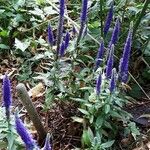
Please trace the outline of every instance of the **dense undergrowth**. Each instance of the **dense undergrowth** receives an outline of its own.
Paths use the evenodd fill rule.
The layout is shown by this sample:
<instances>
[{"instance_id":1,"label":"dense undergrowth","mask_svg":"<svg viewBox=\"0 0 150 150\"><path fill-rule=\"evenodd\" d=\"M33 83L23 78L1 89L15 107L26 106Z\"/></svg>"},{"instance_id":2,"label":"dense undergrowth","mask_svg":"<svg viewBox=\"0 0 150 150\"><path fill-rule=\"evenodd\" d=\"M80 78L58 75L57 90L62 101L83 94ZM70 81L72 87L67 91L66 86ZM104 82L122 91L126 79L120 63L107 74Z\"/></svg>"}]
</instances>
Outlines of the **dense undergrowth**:
<instances>
[{"instance_id":1,"label":"dense undergrowth","mask_svg":"<svg viewBox=\"0 0 150 150\"><path fill-rule=\"evenodd\" d=\"M3 75L2 98L3 104L0 111L0 148L12 150L25 148L29 150L43 148L43 150L56 149L89 149L94 150L117 149L121 138L127 137L131 136L135 141L140 134L135 122L131 121L132 115L126 111L132 99L130 96L139 100L142 94L149 100L148 89L148 85L144 85L149 82L149 58L150 54L149 39L149 1L133 1L123 0L119 1L89 0L82 0L82 3L77 0L66 1L36 0L29 1L21 0L7 1L1 0L0 13L1 20L0 25L0 53L1 67L15 68L16 72L14 76L18 82L23 82L24 84L18 84L15 92L11 92L11 80L15 80L11 76L15 71L10 69ZM67 148L64 144L58 148L60 136L56 136L52 130L58 130L54 126L49 132L48 124L53 122L46 123L42 120L51 112L51 114L58 113L58 108L61 113L57 119L62 117L62 122L67 123L70 129L77 127L79 139L77 143ZM41 110L36 109L24 85L25 84L33 87L40 82L46 87L44 93L45 96L41 95L42 100L42 104L39 102ZM33 124L29 127L35 126L37 134L34 139L19 117L25 120L24 106ZM20 98L23 105L16 109L15 102L12 106L13 101L12 97ZM65 135L62 131L64 126L59 125L63 128L59 130L60 134ZM41 122L39 114L47 114L41 117ZM16 66L8 63L13 62ZM18 97L14 96L17 91ZM78 124L71 124L72 121ZM70 109L65 108L70 106ZM54 122L56 117L53 117ZM59 137L56 142L56 137Z\"/></svg>"}]
</instances>

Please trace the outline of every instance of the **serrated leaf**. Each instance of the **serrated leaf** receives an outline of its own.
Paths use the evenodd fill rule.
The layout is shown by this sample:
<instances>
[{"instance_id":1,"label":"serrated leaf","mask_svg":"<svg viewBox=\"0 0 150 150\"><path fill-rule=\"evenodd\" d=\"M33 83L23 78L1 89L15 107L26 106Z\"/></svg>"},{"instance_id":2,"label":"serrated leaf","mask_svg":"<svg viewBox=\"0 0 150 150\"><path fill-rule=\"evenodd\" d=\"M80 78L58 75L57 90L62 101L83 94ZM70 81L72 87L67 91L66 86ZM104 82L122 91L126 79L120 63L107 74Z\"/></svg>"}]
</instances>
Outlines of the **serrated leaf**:
<instances>
[{"instance_id":1,"label":"serrated leaf","mask_svg":"<svg viewBox=\"0 0 150 150\"><path fill-rule=\"evenodd\" d=\"M96 118L96 125L98 129L102 127L104 120L105 119L101 116L98 116L97 120Z\"/></svg>"},{"instance_id":2,"label":"serrated leaf","mask_svg":"<svg viewBox=\"0 0 150 150\"><path fill-rule=\"evenodd\" d=\"M109 141L105 143L101 144L101 148L106 149L104 148L109 148L110 147L114 144L115 140L111 140L113 141Z\"/></svg>"}]
</instances>

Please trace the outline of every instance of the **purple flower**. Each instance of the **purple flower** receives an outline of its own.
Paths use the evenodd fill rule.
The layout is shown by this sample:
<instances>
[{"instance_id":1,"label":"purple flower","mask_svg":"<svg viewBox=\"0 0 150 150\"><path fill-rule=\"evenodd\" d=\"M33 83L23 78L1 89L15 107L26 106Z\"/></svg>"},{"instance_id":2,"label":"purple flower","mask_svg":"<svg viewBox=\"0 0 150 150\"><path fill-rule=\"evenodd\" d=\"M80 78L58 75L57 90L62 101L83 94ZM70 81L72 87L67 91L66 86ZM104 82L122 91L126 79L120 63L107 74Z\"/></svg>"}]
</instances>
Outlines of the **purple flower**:
<instances>
[{"instance_id":1,"label":"purple flower","mask_svg":"<svg viewBox=\"0 0 150 150\"><path fill-rule=\"evenodd\" d=\"M72 29L73 34L74 36L77 32L75 27L74 25Z\"/></svg>"},{"instance_id":2,"label":"purple flower","mask_svg":"<svg viewBox=\"0 0 150 150\"><path fill-rule=\"evenodd\" d=\"M84 22L86 22L87 16L87 12L88 0L82 0L82 6L81 19L81 24Z\"/></svg>"},{"instance_id":3,"label":"purple flower","mask_svg":"<svg viewBox=\"0 0 150 150\"><path fill-rule=\"evenodd\" d=\"M8 120L10 116L10 107L12 102L11 91L11 86L10 81L7 75L6 73L3 79L3 87L2 85L3 91L3 101L6 111L6 116Z\"/></svg>"},{"instance_id":4,"label":"purple flower","mask_svg":"<svg viewBox=\"0 0 150 150\"><path fill-rule=\"evenodd\" d=\"M96 84L96 94L99 95L101 90L101 86L102 80L101 74L100 74L97 79Z\"/></svg>"},{"instance_id":5,"label":"purple flower","mask_svg":"<svg viewBox=\"0 0 150 150\"><path fill-rule=\"evenodd\" d=\"M121 59L120 58L119 69L119 80L122 82L126 83L128 78L128 66L130 54L131 49L132 37L132 33L131 29L130 29L128 34L124 48L123 55Z\"/></svg>"},{"instance_id":6,"label":"purple flower","mask_svg":"<svg viewBox=\"0 0 150 150\"><path fill-rule=\"evenodd\" d=\"M116 86L116 70L117 69L113 68L110 82L109 87L109 89L111 93L115 90Z\"/></svg>"},{"instance_id":7,"label":"purple flower","mask_svg":"<svg viewBox=\"0 0 150 150\"><path fill-rule=\"evenodd\" d=\"M113 57L114 49L114 45L111 45L111 49L110 49L108 58L107 62L106 71L106 77L107 79L111 77L114 60Z\"/></svg>"},{"instance_id":8,"label":"purple flower","mask_svg":"<svg viewBox=\"0 0 150 150\"><path fill-rule=\"evenodd\" d=\"M113 31L110 43L109 42L109 46L110 48L113 43L115 45L118 39L120 30L120 24L119 17L116 21L115 26L113 30Z\"/></svg>"},{"instance_id":9,"label":"purple flower","mask_svg":"<svg viewBox=\"0 0 150 150\"><path fill-rule=\"evenodd\" d=\"M104 51L104 42L105 41L101 40L100 47L99 47L96 59L95 68L96 71L99 66L101 64Z\"/></svg>"},{"instance_id":10,"label":"purple flower","mask_svg":"<svg viewBox=\"0 0 150 150\"><path fill-rule=\"evenodd\" d=\"M18 133L25 144L27 150L33 150L36 146L35 142L32 137L30 133L28 132L26 127L24 125L21 119L16 115L15 118L15 122L17 133Z\"/></svg>"},{"instance_id":11,"label":"purple flower","mask_svg":"<svg viewBox=\"0 0 150 150\"><path fill-rule=\"evenodd\" d=\"M66 50L69 45L70 36L69 32L67 32L65 38L65 48Z\"/></svg>"},{"instance_id":12,"label":"purple flower","mask_svg":"<svg viewBox=\"0 0 150 150\"><path fill-rule=\"evenodd\" d=\"M51 46L53 46L54 42L54 38L52 29L49 23L48 28L48 41Z\"/></svg>"},{"instance_id":13,"label":"purple flower","mask_svg":"<svg viewBox=\"0 0 150 150\"><path fill-rule=\"evenodd\" d=\"M64 56L65 48L65 43L63 41L60 47L59 53L60 57L63 57Z\"/></svg>"},{"instance_id":14,"label":"purple flower","mask_svg":"<svg viewBox=\"0 0 150 150\"><path fill-rule=\"evenodd\" d=\"M88 0L82 0L82 5L81 18L80 20L81 22L79 33L77 40L77 46L82 36L83 32L83 30L84 30L87 18L87 12L88 4Z\"/></svg>"},{"instance_id":15,"label":"purple flower","mask_svg":"<svg viewBox=\"0 0 150 150\"><path fill-rule=\"evenodd\" d=\"M64 15L65 4L65 0L59 0L60 4L59 20L59 22L57 32L57 55L58 55L60 47L61 40L63 35L62 36L63 32L63 29Z\"/></svg>"},{"instance_id":16,"label":"purple flower","mask_svg":"<svg viewBox=\"0 0 150 150\"><path fill-rule=\"evenodd\" d=\"M43 150L52 150L50 142L50 136L48 132L45 142L45 146L44 144Z\"/></svg>"},{"instance_id":17,"label":"purple flower","mask_svg":"<svg viewBox=\"0 0 150 150\"><path fill-rule=\"evenodd\" d=\"M111 8L110 8L108 13L107 16L104 26L103 33L104 31L104 35L105 37L110 27L113 16L113 2L111 5Z\"/></svg>"}]
</instances>

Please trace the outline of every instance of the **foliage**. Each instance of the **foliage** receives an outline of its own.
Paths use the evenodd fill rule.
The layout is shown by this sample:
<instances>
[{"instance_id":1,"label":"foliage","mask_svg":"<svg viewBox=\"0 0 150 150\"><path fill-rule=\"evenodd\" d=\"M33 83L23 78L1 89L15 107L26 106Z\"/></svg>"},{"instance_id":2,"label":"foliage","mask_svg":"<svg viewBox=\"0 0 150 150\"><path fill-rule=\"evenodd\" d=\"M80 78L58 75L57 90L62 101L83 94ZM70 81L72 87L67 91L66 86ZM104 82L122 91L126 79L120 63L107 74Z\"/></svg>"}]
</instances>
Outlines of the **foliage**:
<instances>
[{"instance_id":1,"label":"foliage","mask_svg":"<svg viewBox=\"0 0 150 150\"><path fill-rule=\"evenodd\" d=\"M43 81L47 88L45 99L44 110L46 111L51 108L54 100L70 100L70 102L78 104L79 108L76 108L83 114L80 116L72 116L73 120L83 124L83 134L81 138L82 144L82 148L86 149L101 150L110 148L115 142L115 138L124 127L125 126L124 134L131 134L135 138L139 133L134 123L130 121L132 116L124 110L124 106L129 102L125 98L125 90L126 84L119 81L115 81L116 88L110 91L111 73L114 65L118 73L118 59L122 53L129 26L132 21L133 23L134 36L132 42L132 47L131 60L136 59L140 55L148 62L147 56L149 56L149 33L148 29L150 13L145 13L140 20L139 28L134 29L136 21L144 6L142 2L138 2L125 0L111 2L112 0L107 1L101 0L88 1L88 10L86 7L86 0L84 1L82 6L81 15L78 13L81 8L77 5L71 5L71 3L79 4L81 2L72 0L67 5L69 16L75 19L81 16L81 21L76 21L72 26L68 20L64 19L63 13L59 14L60 16L59 25L57 25L57 12L53 7L49 1L39 0L33 1L16 0L7 2L1 1L0 4L0 17L2 21L0 24L0 37L1 35L0 54L5 52L9 55L17 58L20 57L20 62L18 80L22 81L26 81L32 84L40 80ZM95 55L98 48L99 42L95 43L95 41L103 41L103 48L106 50L102 52L103 57L98 54L97 57L101 62L95 67ZM1 121L6 125L0 128L2 134L1 141L6 148L7 124L4 117ZM111 22L109 19L109 26L107 26L107 33L103 33L105 26L106 15L110 8L114 10ZM113 66L113 51L109 50L110 47L110 40L116 39L114 43L113 41L114 47L115 62ZM148 65L144 70L141 80L148 79L149 71ZM74 33L72 27L74 26L78 30L76 23L80 23L81 25L78 33ZM98 86L97 86L95 82L100 73L102 78L100 85ZM109 64L111 64L110 76L106 77L105 72L108 68ZM15 138L13 142L16 147L14 150L19 148L22 143L19 141L17 145ZM69 36L67 42L67 47L65 47L66 38L67 34ZM58 2L57 0L52 2L55 6ZM15 130L12 137L17 137ZM89 37L89 33L93 37L94 41ZM119 75L115 72L116 80ZM100 88L98 93L96 88L96 86ZM56 33L56 29L61 30L60 32ZM64 5L61 9L62 12L64 11ZM128 72L128 65L125 71ZM132 66L137 65L132 62ZM71 10L76 10L75 12Z\"/></svg>"}]
</instances>

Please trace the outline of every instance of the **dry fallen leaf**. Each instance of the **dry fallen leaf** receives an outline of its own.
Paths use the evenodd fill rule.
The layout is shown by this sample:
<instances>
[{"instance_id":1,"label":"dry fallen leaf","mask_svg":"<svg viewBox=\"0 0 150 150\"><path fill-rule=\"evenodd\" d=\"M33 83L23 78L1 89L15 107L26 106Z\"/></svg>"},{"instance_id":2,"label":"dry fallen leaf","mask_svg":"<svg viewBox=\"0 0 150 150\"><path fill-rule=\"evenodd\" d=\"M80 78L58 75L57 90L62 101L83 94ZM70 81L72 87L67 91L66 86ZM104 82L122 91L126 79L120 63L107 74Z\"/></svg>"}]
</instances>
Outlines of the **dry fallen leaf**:
<instances>
[{"instance_id":1,"label":"dry fallen leaf","mask_svg":"<svg viewBox=\"0 0 150 150\"><path fill-rule=\"evenodd\" d=\"M29 90L28 95L29 93L29 96L33 98L33 99L37 97L39 97L43 95L45 90L44 85L41 83L37 84L36 86Z\"/></svg>"}]
</instances>

